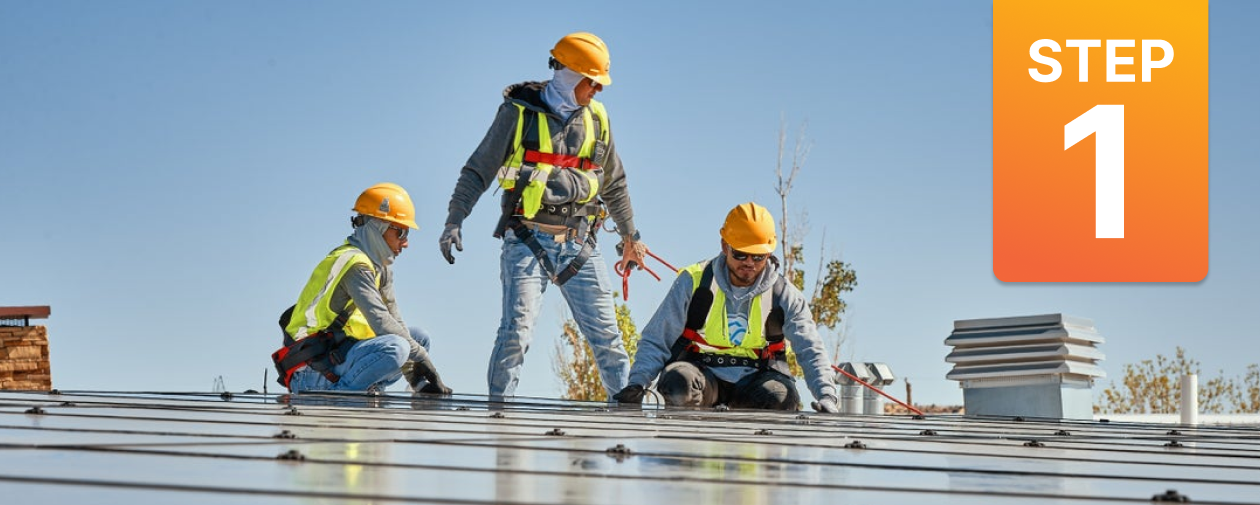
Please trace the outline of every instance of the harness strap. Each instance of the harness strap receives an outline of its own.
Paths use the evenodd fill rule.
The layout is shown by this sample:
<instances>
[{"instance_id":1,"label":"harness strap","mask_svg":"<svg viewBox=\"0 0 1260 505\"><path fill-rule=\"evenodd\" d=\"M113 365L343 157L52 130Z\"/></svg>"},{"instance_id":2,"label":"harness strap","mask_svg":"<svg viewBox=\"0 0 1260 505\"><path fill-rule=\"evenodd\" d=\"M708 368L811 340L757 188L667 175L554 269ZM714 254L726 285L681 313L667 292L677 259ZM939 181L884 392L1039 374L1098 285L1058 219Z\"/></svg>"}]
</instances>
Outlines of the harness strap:
<instances>
[{"instance_id":1,"label":"harness strap","mask_svg":"<svg viewBox=\"0 0 1260 505\"><path fill-rule=\"evenodd\" d=\"M577 234L579 238L577 239L582 246L575 258L568 263L563 269L558 271L533 231L528 228L520 219L513 218L508 221L508 225L514 233L531 251L550 279L558 286L564 284L579 272L589 259L592 254L596 241L596 236L594 232L598 227L591 226L587 220L583 219Z\"/></svg>"},{"instance_id":2,"label":"harness strap","mask_svg":"<svg viewBox=\"0 0 1260 505\"><path fill-rule=\"evenodd\" d=\"M585 170L592 170L602 168L590 158L585 158L577 156L551 153L546 153L530 149L525 149L523 161L529 163L543 163L561 167L575 168Z\"/></svg>"},{"instance_id":3,"label":"harness strap","mask_svg":"<svg viewBox=\"0 0 1260 505\"><path fill-rule=\"evenodd\" d=\"M285 332L285 346L273 353L272 358L278 372L277 381L283 386L288 388L294 374L305 365L322 374L330 383L337 383L341 377L332 371L334 367L344 362L347 354L356 341L345 334L344 327L356 307L352 301L347 306L327 328L296 341ZM293 309L292 306L281 315L281 327L286 328Z\"/></svg>"}]
</instances>

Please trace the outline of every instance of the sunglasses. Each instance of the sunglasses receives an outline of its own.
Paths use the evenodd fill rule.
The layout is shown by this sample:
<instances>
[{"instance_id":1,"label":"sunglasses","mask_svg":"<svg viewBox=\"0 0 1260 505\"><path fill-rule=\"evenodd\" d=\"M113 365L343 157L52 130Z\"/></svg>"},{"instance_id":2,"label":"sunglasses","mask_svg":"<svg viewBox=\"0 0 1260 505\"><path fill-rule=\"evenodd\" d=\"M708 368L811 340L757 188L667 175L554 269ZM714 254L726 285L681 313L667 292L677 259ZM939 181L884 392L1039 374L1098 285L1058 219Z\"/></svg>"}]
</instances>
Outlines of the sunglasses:
<instances>
[{"instance_id":1,"label":"sunglasses","mask_svg":"<svg viewBox=\"0 0 1260 505\"><path fill-rule=\"evenodd\" d=\"M397 234L397 238L400 240L406 240L409 232L409 228L404 227L392 226L392 225L388 228L395 230Z\"/></svg>"},{"instance_id":2,"label":"sunglasses","mask_svg":"<svg viewBox=\"0 0 1260 505\"><path fill-rule=\"evenodd\" d=\"M751 254L732 249L731 250L731 255L734 260L739 261L744 261L750 259L755 263L760 263L764 261L768 258L769 254Z\"/></svg>"}]
</instances>

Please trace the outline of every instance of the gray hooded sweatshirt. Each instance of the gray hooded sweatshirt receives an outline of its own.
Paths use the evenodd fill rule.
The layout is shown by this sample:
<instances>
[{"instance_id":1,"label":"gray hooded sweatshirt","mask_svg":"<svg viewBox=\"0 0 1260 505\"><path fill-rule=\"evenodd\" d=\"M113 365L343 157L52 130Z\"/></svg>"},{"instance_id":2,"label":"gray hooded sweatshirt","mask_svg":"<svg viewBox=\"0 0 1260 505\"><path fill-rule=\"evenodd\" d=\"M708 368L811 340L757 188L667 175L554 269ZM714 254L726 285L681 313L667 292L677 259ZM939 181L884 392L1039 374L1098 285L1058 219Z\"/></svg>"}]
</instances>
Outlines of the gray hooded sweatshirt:
<instances>
[{"instance_id":1,"label":"gray hooded sweatshirt","mask_svg":"<svg viewBox=\"0 0 1260 505\"><path fill-rule=\"evenodd\" d=\"M643 329L628 384L647 387L657 378L670 356L670 350L685 328L688 308L693 292L693 279L689 273L683 272L677 278L656 312ZM817 400L829 395L836 397L833 371L804 295L792 285L787 283L776 303L784 309L784 334L796 354L812 394ZM724 254L713 259L715 281L726 296L726 308L729 318L740 317L747 321L752 300L759 293L772 293L774 283L781 276L776 263L770 262L752 286L741 288L733 287L730 283ZM720 379L732 383L759 370L751 367L713 367L709 369Z\"/></svg>"},{"instance_id":2,"label":"gray hooded sweatshirt","mask_svg":"<svg viewBox=\"0 0 1260 505\"><path fill-rule=\"evenodd\" d=\"M461 225L481 196L492 185L497 185L497 173L511 154L519 111L515 104L525 105L526 114L546 113L555 154L577 155L585 137L585 127L580 109L565 118L552 111L542 96L548 82L524 82L507 87L504 92L504 102L499 107L495 119L478 147L465 163L449 203L446 223ZM593 160L604 168L598 195L604 203L621 236L632 236L636 232L624 169L615 148L610 126L608 143L597 142Z\"/></svg>"}]
</instances>

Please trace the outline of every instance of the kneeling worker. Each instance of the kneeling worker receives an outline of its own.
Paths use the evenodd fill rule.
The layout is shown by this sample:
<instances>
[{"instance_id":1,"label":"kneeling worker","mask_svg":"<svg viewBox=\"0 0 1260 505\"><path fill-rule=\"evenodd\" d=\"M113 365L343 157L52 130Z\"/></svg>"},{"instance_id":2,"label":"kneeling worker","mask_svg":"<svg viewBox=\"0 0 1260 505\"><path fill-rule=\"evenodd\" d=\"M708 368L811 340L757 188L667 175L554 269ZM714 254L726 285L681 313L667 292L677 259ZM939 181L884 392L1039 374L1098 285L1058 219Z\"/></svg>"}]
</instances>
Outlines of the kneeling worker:
<instances>
[{"instance_id":1,"label":"kneeling worker","mask_svg":"<svg viewBox=\"0 0 1260 505\"><path fill-rule=\"evenodd\" d=\"M723 404L733 408L797 410L801 402L786 360L785 335L792 345L815 400L812 407L819 412L838 413L832 369L804 295L784 279L772 254L777 244L774 219L766 209L752 202L736 206L728 215L720 232L722 255L683 269L649 323L644 328L628 383L614 398L621 403L641 403L645 388L660 374L657 389L667 405L706 407Z\"/></svg>"},{"instance_id":2,"label":"kneeling worker","mask_svg":"<svg viewBox=\"0 0 1260 505\"><path fill-rule=\"evenodd\" d=\"M451 390L443 384L428 355L429 337L417 327L408 328L401 317L395 298L392 262L407 246L408 230L417 228L414 205L406 191L392 182L371 186L359 196L353 210L358 214L351 219L354 230L344 244L334 249L318 264L294 306L282 316L281 323L285 330L285 347L273 354L281 383L292 392L331 390L359 391L382 390L403 376L404 365L408 365L408 381L414 391L437 394L450 394Z\"/></svg>"}]
</instances>

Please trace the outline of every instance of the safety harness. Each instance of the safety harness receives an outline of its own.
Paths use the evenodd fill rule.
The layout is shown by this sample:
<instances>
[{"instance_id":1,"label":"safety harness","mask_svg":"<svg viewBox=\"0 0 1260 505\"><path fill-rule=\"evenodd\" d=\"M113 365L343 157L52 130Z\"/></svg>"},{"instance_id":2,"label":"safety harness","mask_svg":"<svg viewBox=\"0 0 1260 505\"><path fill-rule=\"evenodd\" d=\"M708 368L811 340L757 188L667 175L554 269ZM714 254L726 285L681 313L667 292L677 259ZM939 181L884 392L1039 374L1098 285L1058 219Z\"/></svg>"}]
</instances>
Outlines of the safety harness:
<instances>
[{"instance_id":1,"label":"safety harness","mask_svg":"<svg viewBox=\"0 0 1260 505\"><path fill-rule=\"evenodd\" d=\"M295 307L291 306L282 313L279 322L283 335L284 346L271 355L278 373L277 382L288 388L294 373L304 366L308 366L321 374L331 383L337 383L341 377L333 372L334 367L344 362L347 354L357 340L346 335L343 328L355 309L354 303L350 302L346 307L327 328L296 341L285 331L290 321Z\"/></svg>"},{"instance_id":2,"label":"safety harness","mask_svg":"<svg viewBox=\"0 0 1260 505\"><path fill-rule=\"evenodd\" d=\"M592 118L598 118L600 141L607 143L609 136L607 116L602 104L592 100L591 105L583 109L585 135L577 156L554 153L546 113L526 114L524 105L516 103L518 110L513 153L499 173L499 185L505 189L501 217L494 236L500 239L508 228L528 247L553 283L561 286L579 272L594 251L597 233L606 217L602 202L598 199L600 166L594 159L600 154L596 148L596 129ZM550 225L562 225L569 229L567 236L582 246L577 255L563 269L558 269L524 220ZM555 205L541 202L547 182L555 170L574 170L588 182L588 192L573 202ZM524 132L533 132L532 138Z\"/></svg>"},{"instance_id":3,"label":"safety harness","mask_svg":"<svg viewBox=\"0 0 1260 505\"><path fill-rule=\"evenodd\" d=\"M752 367L764 370L772 368L790 376L786 359L786 344L783 331L784 311L779 301L786 284L785 278L779 275L772 288L772 309L765 322L764 335L767 345L755 350L758 359L702 352L700 345L723 350L735 347L718 345L709 342L698 331L705 327L714 299L714 294L711 287L714 273L713 262L709 262L705 267L688 306L687 318L683 332L672 346L669 362L681 360L713 367L734 366Z\"/></svg>"}]
</instances>

